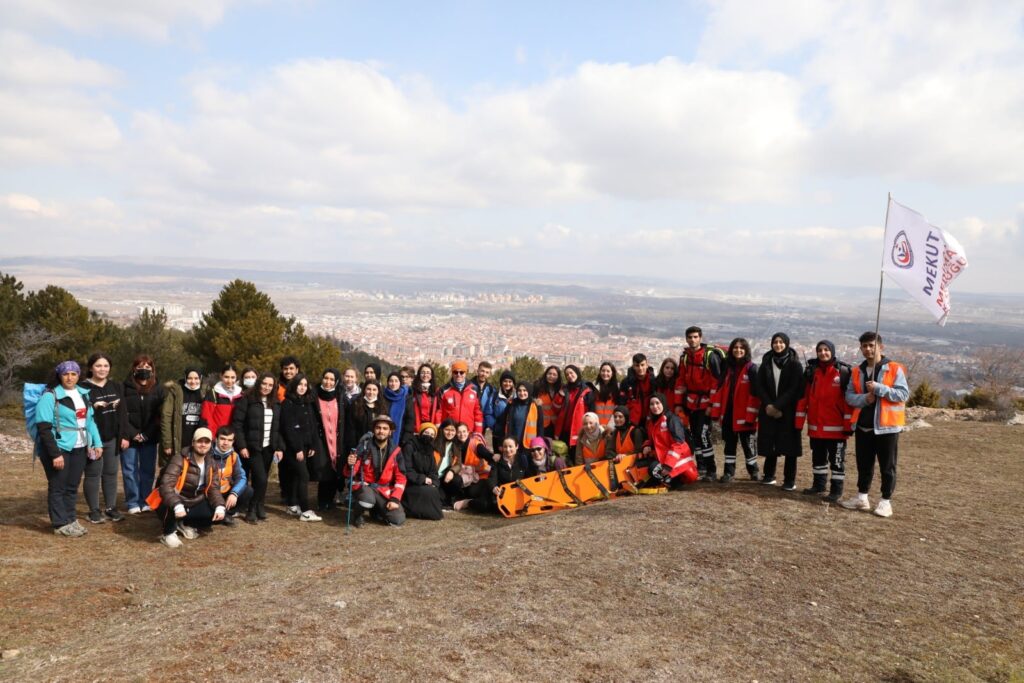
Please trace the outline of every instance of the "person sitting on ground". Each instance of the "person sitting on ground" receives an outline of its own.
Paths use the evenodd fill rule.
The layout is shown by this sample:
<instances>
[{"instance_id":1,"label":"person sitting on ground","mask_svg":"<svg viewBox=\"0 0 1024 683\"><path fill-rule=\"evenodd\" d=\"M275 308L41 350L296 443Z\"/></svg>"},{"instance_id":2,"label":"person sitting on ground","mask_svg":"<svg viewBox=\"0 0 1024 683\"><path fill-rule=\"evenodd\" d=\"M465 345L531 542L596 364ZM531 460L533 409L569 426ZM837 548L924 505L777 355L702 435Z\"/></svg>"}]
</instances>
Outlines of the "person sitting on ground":
<instances>
[{"instance_id":1,"label":"person sitting on ground","mask_svg":"<svg viewBox=\"0 0 1024 683\"><path fill-rule=\"evenodd\" d=\"M565 458L558 457L552 452L550 441L544 437L536 437L530 442L528 462L524 470L522 463L522 458L520 454L520 468L526 473L525 477L532 477L566 468Z\"/></svg>"},{"instance_id":2,"label":"person sitting on ground","mask_svg":"<svg viewBox=\"0 0 1024 683\"><path fill-rule=\"evenodd\" d=\"M493 452L486 447L482 436L478 433L472 433L465 423L460 422L456 426L456 445L460 450L461 464L460 475L462 479L463 489L462 495L472 498L476 497L487 490L487 483L492 463L500 459L500 455Z\"/></svg>"},{"instance_id":3,"label":"person sitting on ground","mask_svg":"<svg viewBox=\"0 0 1024 683\"><path fill-rule=\"evenodd\" d=\"M464 510L468 507L474 511L484 513L497 511L497 498L501 486L511 483L523 478L523 473L517 461L518 445L515 439L508 437L502 443L500 449L500 460L491 468L486 487L474 497L460 501L455 504L455 510Z\"/></svg>"},{"instance_id":4,"label":"person sitting on ground","mask_svg":"<svg viewBox=\"0 0 1024 683\"><path fill-rule=\"evenodd\" d=\"M401 449L390 447L390 439L396 425L388 415L379 415L373 419L371 432L360 439L355 452L349 454L343 474L347 478L350 472L354 472L351 482L352 490L358 506L357 510L350 510L352 525L360 527L364 510L392 527L401 526L405 521L405 513L401 503L407 483Z\"/></svg>"},{"instance_id":5,"label":"person sitting on ground","mask_svg":"<svg viewBox=\"0 0 1024 683\"><path fill-rule=\"evenodd\" d=\"M216 440L211 453L217 468L221 473L220 490L225 499L226 514L222 522L228 526L235 526L234 516L238 510L247 510L254 494L254 490L248 483L246 471L242 464L240 456L234 449L235 431L232 425L226 425L218 428L216 434Z\"/></svg>"},{"instance_id":6,"label":"person sitting on ground","mask_svg":"<svg viewBox=\"0 0 1024 683\"><path fill-rule=\"evenodd\" d=\"M609 452L613 455L613 459L617 462L621 460L623 456L638 454L645 440L645 435L642 428L633 425L630 421L630 410L624 406L617 406L612 412L613 428L607 432Z\"/></svg>"},{"instance_id":7,"label":"person sitting on ground","mask_svg":"<svg viewBox=\"0 0 1024 683\"><path fill-rule=\"evenodd\" d=\"M443 505L438 468L439 460L435 453L434 443L437 433L437 426L425 421L420 428L419 434L408 441L402 449L402 453L407 485L401 501L408 517L433 520L443 519Z\"/></svg>"},{"instance_id":8,"label":"person sitting on ground","mask_svg":"<svg viewBox=\"0 0 1024 683\"><path fill-rule=\"evenodd\" d=\"M682 422L678 416L668 411L668 403L663 394L655 393L649 398L647 438L642 448L642 455L653 460L649 470L650 477L656 482L674 489L697 480L697 470L695 460L686 439L687 434Z\"/></svg>"},{"instance_id":9,"label":"person sitting on ground","mask_svg":"<svg viewBox=\"0 0 1024 683\"><path fill-rule=\"evenodd\" d=\"M177 534L189 540L197 538L199 528L209 528L215 521L221 521L225 515L225 502L219 486L221 476L212 457L208 457L212 447L212 434L209 429L202 427L195 430L192 445L175 454L160 473L158 486L150 495L146 502L155 510L162 526L161 543L174 549L183 545Z\"/></svg>"},{"instance_id":10,"label":"person sitting on ground","mask_svg":"<svg viewBox=\"0 0 1024 683\"><path fill-rule=\"evenodd\" d=\"M466 497L461 494L463 487L461 475L461 449L457 441L457 425L452 419L446 419L441 425L434 443L435 458L439 461L437 466L443 500L443 506L450 509L453 501Z\"/></svg>"},{"instance_id":11,"label":"person sitting on ground","mask_svg":"<svg viewBox=\"0 0 1024 683\"><path fill-rule=\"evenodd\" d=\"M588 465L606 458L607 442L605 429L600 423L598 415L593 412L586 412L582 419L582 425L578 433L576 443L574 465Z\"/></svg>"}]
</instances>

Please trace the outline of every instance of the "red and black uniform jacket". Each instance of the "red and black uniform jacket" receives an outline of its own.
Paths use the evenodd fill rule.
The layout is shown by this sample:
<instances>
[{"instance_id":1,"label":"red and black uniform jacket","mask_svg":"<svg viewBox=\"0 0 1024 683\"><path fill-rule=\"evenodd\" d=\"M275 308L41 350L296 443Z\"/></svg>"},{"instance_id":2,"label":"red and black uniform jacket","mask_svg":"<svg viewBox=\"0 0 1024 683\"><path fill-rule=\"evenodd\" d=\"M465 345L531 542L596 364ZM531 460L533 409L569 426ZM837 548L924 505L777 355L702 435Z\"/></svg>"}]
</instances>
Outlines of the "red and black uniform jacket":
<instances>
[{"instance_id":1,"label":"red and black uniform jacket","mask_svg":"<svg viewBox=\"0 0 1024 683\"><path fill-rule=\"evenodd\" d=\"M718 388L712 393L709 414L712 419L724 420L728 415L733 432L749 432L756 431L760 402L754 390L758 365L748 361L744 366L726 365L726 371Z\"/></svg>"},{"instance_id":2,"label":"red and black uniform jacket","mask_svg":"<svg viewBox=\"0 0 1024 683\"><path fill-rule=\"evenodd\" d=\"M479 395L475 387L471 382L467 382L461 391L452 383L445 385L440 394L440 410L436 424L439 424L449 417L456 422L463 422L475 433L483 433L484 429L483 415Z\"/></svg>"},{"instance_id":3,"label":"red and black uniform jacket","mask_svg":"<svg viewBox=\"0 0 1024 683\"><path fill-rule=\"evenodd\" d=\"M719 385L722 374L722 364L720 354L709 351L708 345L703 343L696 349L686 348L680 358L679 367L679 376L677 382L677 393L680 389L683 396L683 408L688 411L707 409L711 404L710 395Z\"/></svg>"},{"instance_id":4,"label":"red and black uniform jacket","mask_svg":"<svg viewBox=\"0 0 1024 683\"><path fill-rule=\"evenodd\" d=\"M580 381L574 386L566 385L563 389L564 402L556 424L556 435L571 447L576 445L579 432L582 426L583 415L587 412L595 412L595 390L592 384Z\"/></svg>"},{"instance_id":5,"label":"red and black uniform jacket","mask_svg":"<svg viewBox=\"0 0 1024 683\"><path fill-rule=\"evenodd\" d=\"M357 460L356 471L352 484L353 490L360 490L364 485L375 489L385 498L391 501L401 502L407 483L402 456L402 449L398 446L388 452L389 442L380 448L370 434L359 441L356 451ZM343 476L348 477L351 470L346 461L343 471Z\"/></svg>"},{"instance_id":6,"label":"red and black uniform jacket","mask_svg":"<svg viewBox=\"0 0 1024 683\"><path fill-rule=\"evenodd\" d=\"M645 424L649 411L649 400L654 392L654 372L649 367L646 374L642 379L636 376L634 369L630 366L626 378L620 385L621 396L629 411L630 422L636 425Z\"/></svg>"},{"instance_id":7,"label":"red and black uniform jacket","mask_svg":"<svg viewBox=\"0 0 1024 683\"><path fill-rule=\"evenodd\" d=\"M803 398L797 405L795 425L798 429L802 428L805 414L808 428L808 437L818 439L845 440L852 431L852 409L846 402L845 397L846 387L849 382L851 367L843 363L831 362L823 366L815 359L811 359L805 372L806 391Z\"/></svg>"}]
</instances>

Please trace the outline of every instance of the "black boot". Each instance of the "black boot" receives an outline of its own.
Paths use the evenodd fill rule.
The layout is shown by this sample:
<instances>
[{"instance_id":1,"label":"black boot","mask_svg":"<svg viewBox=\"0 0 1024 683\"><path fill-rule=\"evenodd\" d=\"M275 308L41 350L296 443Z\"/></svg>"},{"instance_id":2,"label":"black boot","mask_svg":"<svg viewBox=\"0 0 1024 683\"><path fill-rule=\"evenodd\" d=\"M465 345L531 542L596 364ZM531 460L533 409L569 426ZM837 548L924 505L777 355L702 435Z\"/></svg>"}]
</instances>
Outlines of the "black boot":
<instances>
[{"instance_id":1,"label":"black boot","mask_svg":"<svg viewBox=\"0 0 1024 683\"><path fill-rule=\"evenodd\" d=\"M825 500L830 503L837 503L840 499L843 493L844 481L833 478L831 482L830 492L829 493Z\"/></svg>"},{"instance_id":2,"label":"black boot","mask_svg":"<svg viewBox=\"0 0 1024 683\"><path fill-rule=\"evenodd\" d=\"M802 493L806 495L817 495L825 492L827 476L826 474L813 474L813 483L811 487L803 489Z\"/></svg>"},{"instance_id":3,"label":"black boot","mask_svg":"<svg viewBox=\"0 0 1024 683\"><path fill-rule=\"evenodd\" d=\"M267 515L263 501L261 501L256 504L256 514L257 518L261 521L265 521L267 519Z\"/></svg>"},{"instance_id":4,"label":"black boot","mask_svg":"<svg viewBox=\"0 0 1024 683\"><path fill-rule=\"evenodd\" d=\"M759 470L758 466L756 462L752 465L747 464L747 469L750 480L755 482L759 480Z\"/></svg>"},{"instance_id":5,"label":"black boot","mask_svg":"<svg viewBox=\"0 0 1024 683\"><path fill-rule=\"evenodd\" d=\"M246 512L244 519L245 522L252 524L256 524L258 520L256 512L256 506L254 503L250 503Z\"/></svg>"}]
</instances>

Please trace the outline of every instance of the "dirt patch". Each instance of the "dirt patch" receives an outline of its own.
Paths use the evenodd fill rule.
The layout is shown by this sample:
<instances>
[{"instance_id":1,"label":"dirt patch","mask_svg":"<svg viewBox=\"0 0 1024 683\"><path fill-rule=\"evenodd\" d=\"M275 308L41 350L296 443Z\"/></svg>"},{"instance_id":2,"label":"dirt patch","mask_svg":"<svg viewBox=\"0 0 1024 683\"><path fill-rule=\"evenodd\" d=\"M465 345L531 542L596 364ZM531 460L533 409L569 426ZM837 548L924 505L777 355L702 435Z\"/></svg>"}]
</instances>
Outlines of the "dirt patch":
<instances>
[{"instance_id":1,"label":"dirt patch","mask_svg":"<svg viewBox=\"0 0 1024 683\"><path fill-rule=\"evenodd\" d=\"M1020 529L1024 452L1017 428L982 422L933 422L934 427L905 434L900 446L900 477L892 519L884 520L739 480L730 485L703 484L669 495L628 498L520 521L456 513L437 523L412 520L399 530L369 525L346 536L341 512L327 517L324 524L299 524L274 505L268 523L215 531L173 552L158 543L153 515L133 517L120 524L90 525L85 539L56 539L45 519L45 480L27 454L3 455L0 483L0 648L20 650L18 658L0 661L0 678L7 680L198 680L229 675L240 679L325 680L829 680L842 681L1015 680L1024 675L1024 543ZM810 458L801 460L799 487L810 484ZM850 484L857 480L851 449Z\"/></svg>"}]
</instances>

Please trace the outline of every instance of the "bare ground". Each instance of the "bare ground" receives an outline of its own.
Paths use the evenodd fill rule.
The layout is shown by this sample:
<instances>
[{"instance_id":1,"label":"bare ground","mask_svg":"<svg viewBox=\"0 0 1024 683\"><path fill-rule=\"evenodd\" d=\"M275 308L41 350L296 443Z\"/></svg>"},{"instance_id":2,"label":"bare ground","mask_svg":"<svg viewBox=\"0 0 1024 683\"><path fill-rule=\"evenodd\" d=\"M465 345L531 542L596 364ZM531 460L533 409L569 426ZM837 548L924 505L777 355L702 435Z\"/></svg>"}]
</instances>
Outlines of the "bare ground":
<instances>
[{"instance_id":1,"label":"bare ground","mask_svg":"<svg viewBox=\"0 0 1024 683\"><path fill-rule=\"evenodd\" d=\"M55 538L45 518L45 478L26 453L0 453L0 647L20 650L17 658L0 660L0 678L8 680L200 680L229 677L240 680L647 680L1024 681L1024 539L1020 503L1024 485L1024 441L1020 427L959 421L904 434L894 518L884 520L744 481L698 485L678 493L618 500L521 521L454 513L441 522L410 521L398 531L371 525L346 536L340 512L320 524L301 524L273 507L268 523L215 531L173 552L159 544L152 514L115 524L90 525L87 538ZM809 485L810 461L801 459L799 486ZM850 450L850 489L857 471ZM18 426L7 420L0 429L13 434Z\"/></svg>"}]
</instances>

